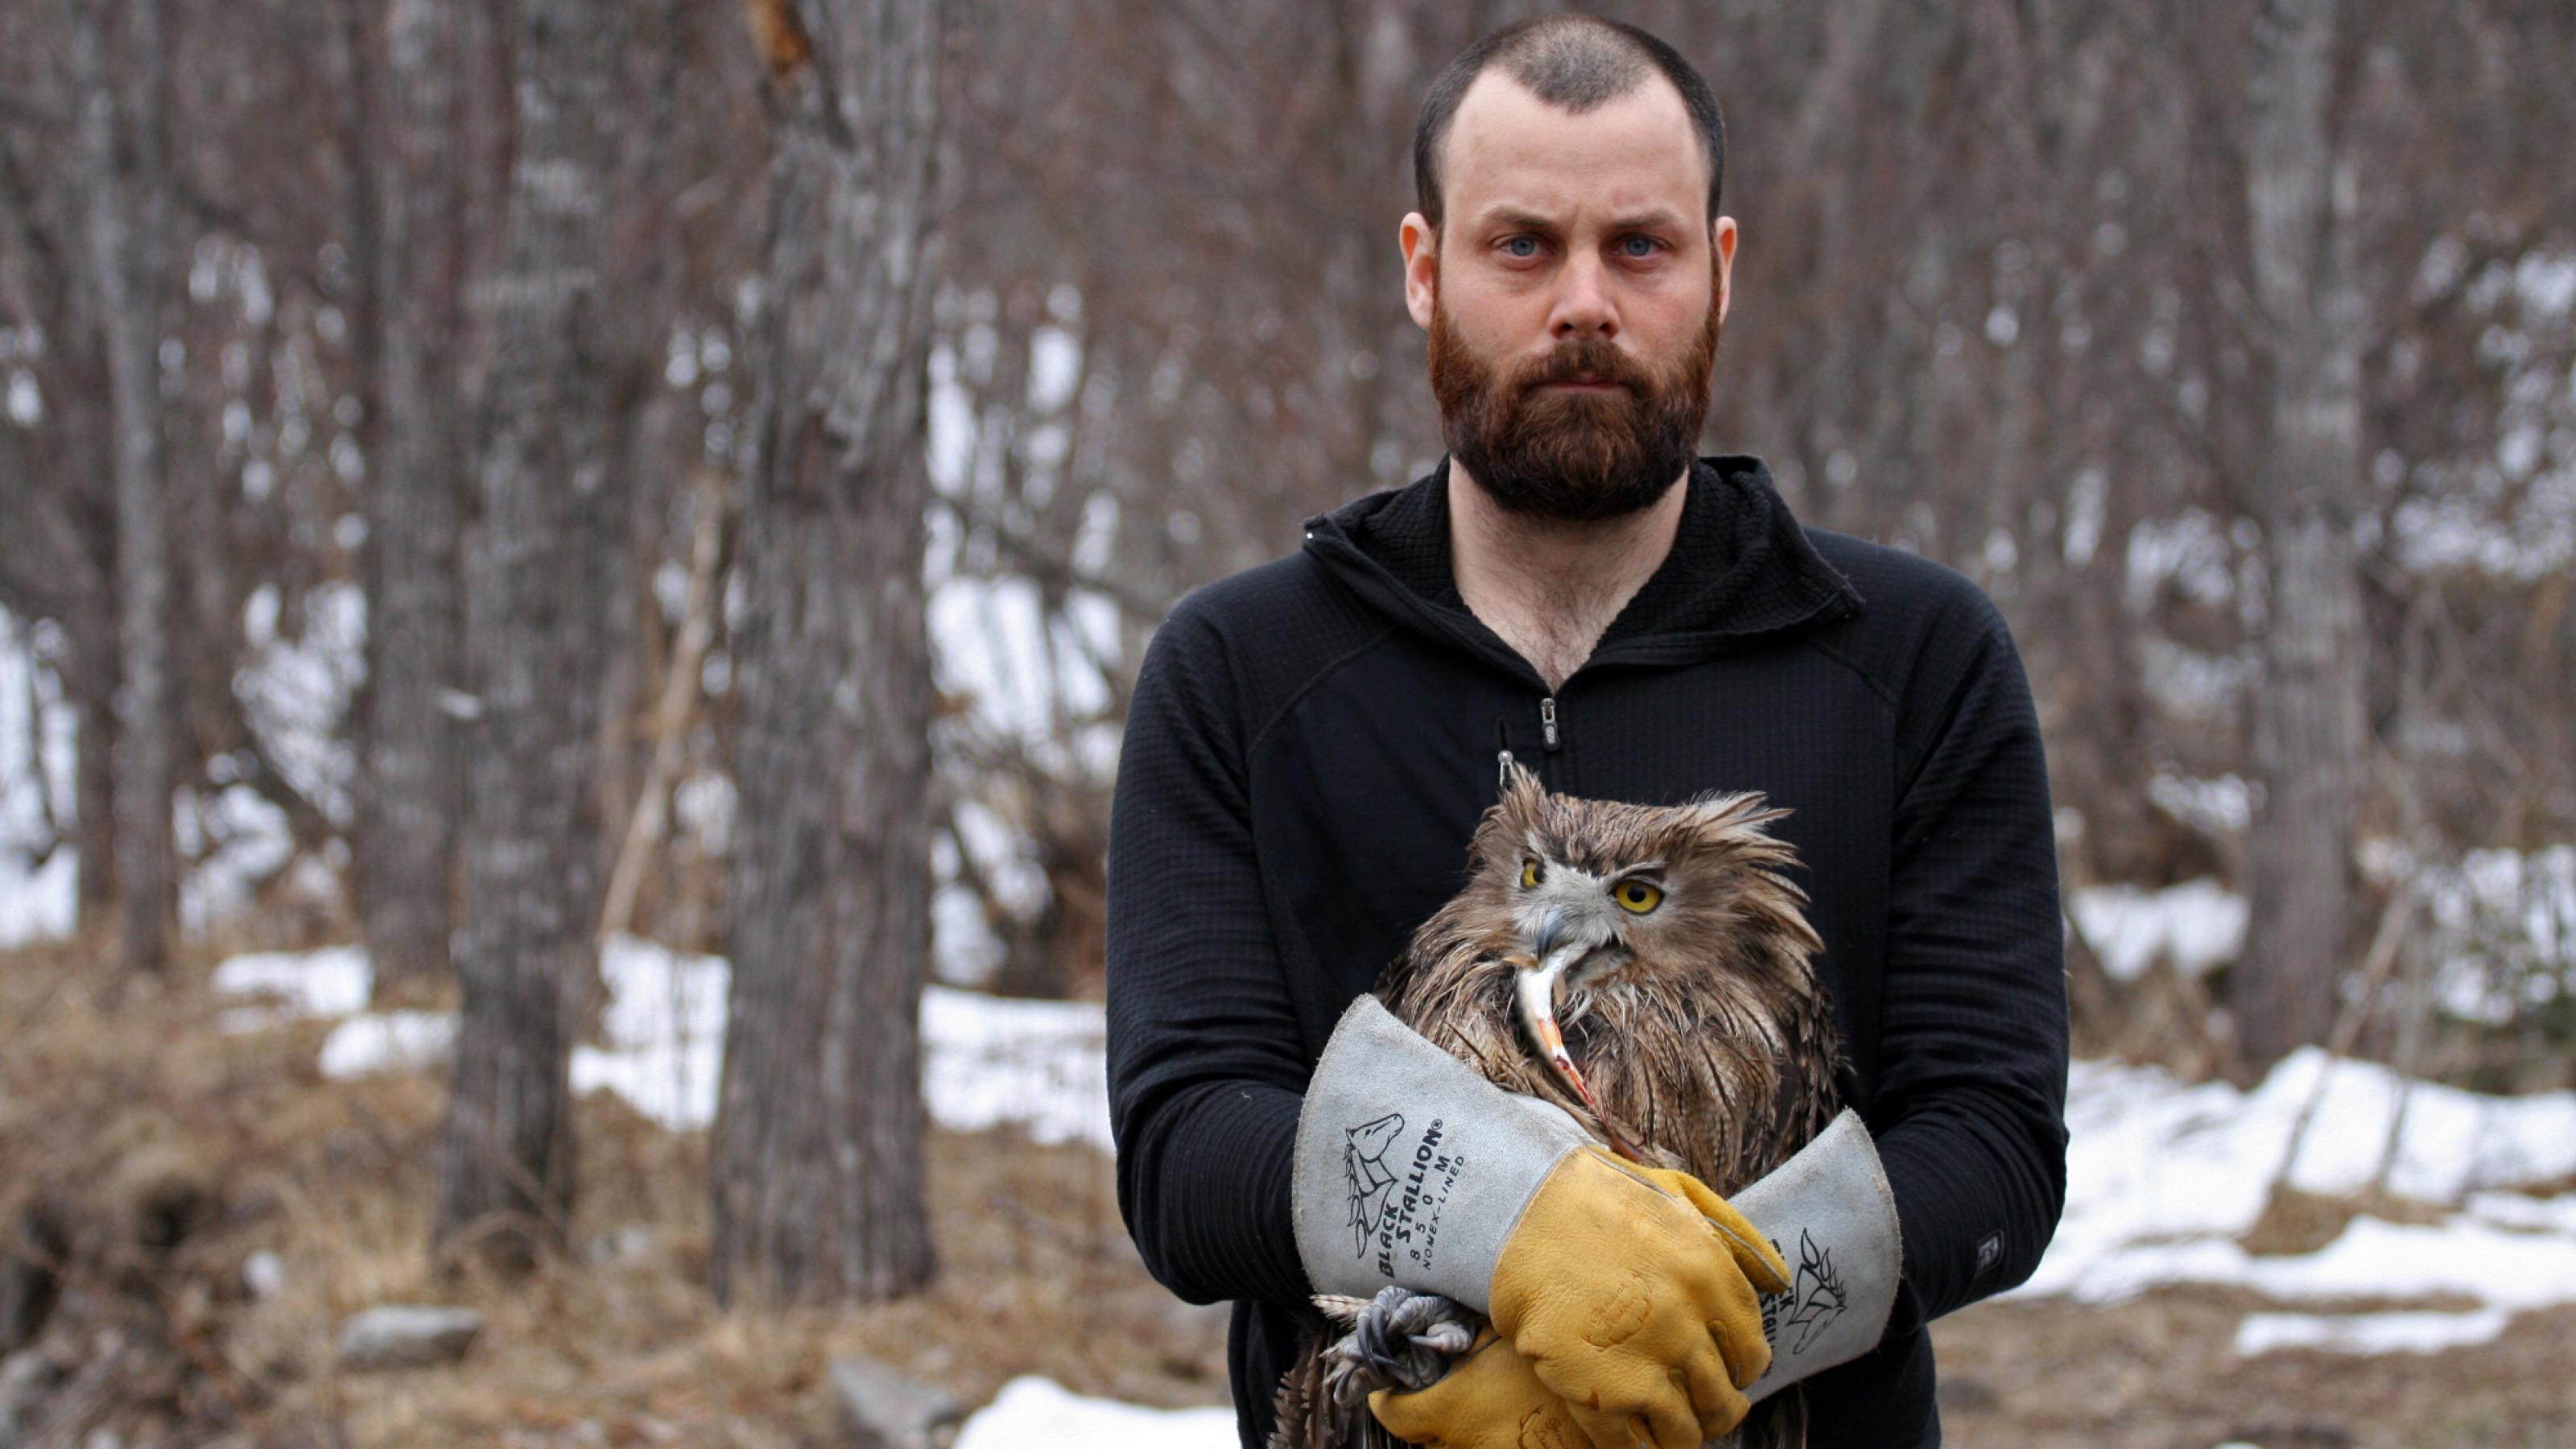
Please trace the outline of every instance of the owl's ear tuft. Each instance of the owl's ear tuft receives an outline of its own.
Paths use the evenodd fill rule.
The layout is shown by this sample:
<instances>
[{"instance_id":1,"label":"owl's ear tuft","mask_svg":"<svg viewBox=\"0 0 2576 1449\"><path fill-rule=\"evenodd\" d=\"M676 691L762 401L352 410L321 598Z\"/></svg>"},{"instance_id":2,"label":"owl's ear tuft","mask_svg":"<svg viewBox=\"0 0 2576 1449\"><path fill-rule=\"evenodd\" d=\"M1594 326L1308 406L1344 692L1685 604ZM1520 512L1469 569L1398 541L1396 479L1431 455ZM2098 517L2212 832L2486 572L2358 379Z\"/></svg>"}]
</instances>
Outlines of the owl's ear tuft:
<instances>
[{"instance_id":1,"label":"owl's ear tuft","mask_svg":"<svg viewBox=\"0 0 2576 1449\"><path fill-rule=\"evenodd\" d=\"M1766 827L1792 813L1786 808L1768 806L1761 792L1709 792L1674 807L1679 820L1666 848L1675 853L1718 859L1739 866L1778 868L1795 864L1795 851Z\"/></svg>"},{"instance_id":2,"label":"owl's ear tuft","mask_svg":"<svg viewBox=\"0 0 2576 1449\"><path fill-rule=\"evenodd\" d=\"M1761 833L1761 827L1772 821L1786 817L1792 812L1785 807L1765 808L1766 796L1758 791L1727 792L1709 791L1684 802L1677 808L1685 812L1695 826L1704 831Z\"/></svg>"}]
</instances>

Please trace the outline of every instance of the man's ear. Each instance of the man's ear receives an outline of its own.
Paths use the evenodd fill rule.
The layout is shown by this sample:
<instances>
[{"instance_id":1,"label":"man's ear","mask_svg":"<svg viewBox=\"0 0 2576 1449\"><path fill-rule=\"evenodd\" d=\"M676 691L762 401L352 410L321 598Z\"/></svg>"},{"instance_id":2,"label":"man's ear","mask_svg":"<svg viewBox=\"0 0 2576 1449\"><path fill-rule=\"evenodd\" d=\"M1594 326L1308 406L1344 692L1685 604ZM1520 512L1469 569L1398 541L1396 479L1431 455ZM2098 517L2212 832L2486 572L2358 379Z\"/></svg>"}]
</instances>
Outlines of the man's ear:
<instances>
[{"instance_id":1,"label":"man's ear","mask_svg":"<svg viewBox=\"0 0 2576 1449\"><path fill-rule=\"evenodd\" d=\"M1719 322L1723 323L1731 297L1731 269L1738 242L1738 226L1732 217L1721 215L1711 223L1712 252Z\"/></svg>"},{"instance_id":2,"label":"man's ear","mask_svg":"<svg viewBox=\"0 0 2576 1449\"><path fill-rule=\"evenodd\" d=\"M1417 325L1427 330L1432 322L1438 263L1438 231L1420 212L1409 212L1399 226L1399 244L1405 267L1405 294L1408 311Z\"/></svg>"}]
</instances>

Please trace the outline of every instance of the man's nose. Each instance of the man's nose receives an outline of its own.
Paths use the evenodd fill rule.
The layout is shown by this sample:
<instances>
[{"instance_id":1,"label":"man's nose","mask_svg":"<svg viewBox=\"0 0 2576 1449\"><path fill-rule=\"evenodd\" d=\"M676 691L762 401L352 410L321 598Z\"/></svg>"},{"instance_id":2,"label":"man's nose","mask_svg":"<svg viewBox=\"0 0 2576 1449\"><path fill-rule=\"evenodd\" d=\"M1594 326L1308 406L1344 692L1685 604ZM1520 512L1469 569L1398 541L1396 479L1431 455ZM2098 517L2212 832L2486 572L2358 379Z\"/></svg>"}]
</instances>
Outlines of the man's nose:
<instances>
[{"instance_id":1,"label":"man's nose","mask_svg":"<svg viewBox=\"0 0 2576 1449\"><path fill-rule=\"evenodd\" d=\"M1595 334L1605 338L1617 335L1618 319L1605 285L1606 278L1599 258L1578 251L1560 272L1555 303L1550 319L1551 338L1561 342Z\"/></svg>"}]
</instances>

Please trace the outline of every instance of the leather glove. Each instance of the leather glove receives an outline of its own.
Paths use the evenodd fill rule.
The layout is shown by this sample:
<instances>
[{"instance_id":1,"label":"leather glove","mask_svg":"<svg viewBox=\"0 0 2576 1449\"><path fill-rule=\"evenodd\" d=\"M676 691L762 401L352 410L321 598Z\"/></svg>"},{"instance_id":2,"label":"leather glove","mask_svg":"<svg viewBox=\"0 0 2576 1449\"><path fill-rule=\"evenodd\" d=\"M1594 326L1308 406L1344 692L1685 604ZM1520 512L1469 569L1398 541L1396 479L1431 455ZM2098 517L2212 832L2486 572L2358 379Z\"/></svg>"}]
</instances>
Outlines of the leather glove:
<instances>
[{"instance_id":1,"label":"leather glove","mask_svg":"<svg viewBox=\"0 0 2576 1449\"><path fill-rule=\"evenodd\" d=\"M1771 1367L1745 1394L1754 1403L1821 1370L1853 1359L1877 1345L1893 1306L1901 1251L1893 1203L1868 1134L1856 1115L1846 1111L1790 1160L1738 1194L1732 1201L1774 1245L1796 1243L1790 1291L1764 1297L1763 1324L1773 1350ZM1563 1402L1543 1385L1527 1359L1487 1330L1442 1378L1418 1392L1382 1391L1369 1397L1371 1407L1388 1431L1415 1443L1467 1449L1580 1446L1586 1442Z\"/></svg>"},{"instance_id":2,"label":"leather glove","mask_svg":"<svg viewBox=\"0 0 2576 1449\"><path fill-rule=\"evenodd\" d=\"M1369 1409L1392 1436L1425 1449L1586 1449L1590 1442L1558 1396L1541 1384L1530 1362L1487 1328L1439 1380L1418 1391L1380 1390L1368 1395Z\"/></svg>"},{"instance_id":3,"label":"leather glove","mask_svg":"<svg viewBox=\"0 0 2576 1449\"><path fill-rule=\"evenodd\" d=\"M1782 1256L1735 1208L1686 1172L1647 1169L1588 1143L1563 1159L1530 1201L1491 1276L1492 1320L1600 1449L1624 1449L1639 1441L1664 1449L1693 1449L1735 1427L1750 1409L1744 1390L1768 1369L1772 1356L1758 1295L1781 1292L1790 1282Z\"/></svg>"},{"instance_id":4,"label":"leather glove","mask_svg":"<svg viewBox=\"0 0 2576 1449\"><path fill-rule=\"evenodd\" d=\"M1293 1211L1300 1254L1318 1291L1364 1296L1393 1281L1480 1308L1597 1449L1692 1449L1734 1427L1749 1407L1743 1391L1768 1368L1771 1356L1757 1293L1788 1288L1787 1264L1743 1216L1686 1173L1646 1170L1600 1150L1571 1118L1546 1103L1502 1091L1398 1022L1366 995L1345 1014L1310 1081L1297 1133ZM1500 1432L1492 1420L1468 1432Z\"/></svg>"}]
</instances>

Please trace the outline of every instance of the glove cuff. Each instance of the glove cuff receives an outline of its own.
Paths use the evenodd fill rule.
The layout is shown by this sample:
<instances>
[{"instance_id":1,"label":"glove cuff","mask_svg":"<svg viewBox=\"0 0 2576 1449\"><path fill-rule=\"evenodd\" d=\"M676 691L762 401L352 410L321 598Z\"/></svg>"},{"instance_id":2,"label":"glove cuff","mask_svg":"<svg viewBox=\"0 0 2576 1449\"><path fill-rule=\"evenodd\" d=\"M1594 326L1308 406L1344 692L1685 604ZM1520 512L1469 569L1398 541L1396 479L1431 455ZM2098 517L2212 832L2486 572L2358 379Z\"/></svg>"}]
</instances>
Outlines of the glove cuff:
<instances>
[{"instance_id":1,"label":"glove cuff","mask_svg":"<svg viewBox=\"0 0 2576 1449\"><path fill-rule=\"evenodd\" d=\"M1367 1298L1389 1283L1445 1296L1482 1312L1490 1311L1490 1279L1501 1248L1543 1180L1565 1155L1591 1139L1569 1115L1538 1099L1505 1092L1394 1018L1374 996L1364 994L1344 1013L1318 1062L1301 1106L1294 1153L1292 1217L1299 1254L1315 1291Z\"/></svg>"},{"instance_id":2,"label":"glove cuff","mask_svg":"<svg viewBox=\"0 0 2576 1449\"><path fill-rule=\"evenodd\" d=\"M1780 1251L1793 1277L1788 1291L1762 1298L1764 1331L1773 1348L1772 1366L1746 1393L1755 1402L1797 1381L1871 1351L1879 1343L1893 1307L1901 1269L1901 1243L1893 1196L1869 1133L1856 1114L1847 1109L1785 1164L1736 1195L1731 1201Z\"/></svg>"}]
</instances>

